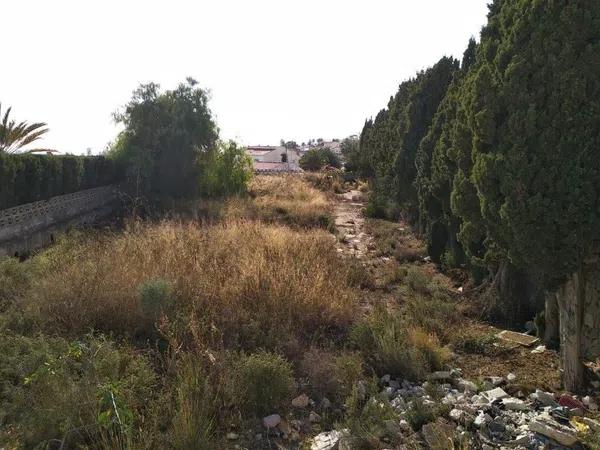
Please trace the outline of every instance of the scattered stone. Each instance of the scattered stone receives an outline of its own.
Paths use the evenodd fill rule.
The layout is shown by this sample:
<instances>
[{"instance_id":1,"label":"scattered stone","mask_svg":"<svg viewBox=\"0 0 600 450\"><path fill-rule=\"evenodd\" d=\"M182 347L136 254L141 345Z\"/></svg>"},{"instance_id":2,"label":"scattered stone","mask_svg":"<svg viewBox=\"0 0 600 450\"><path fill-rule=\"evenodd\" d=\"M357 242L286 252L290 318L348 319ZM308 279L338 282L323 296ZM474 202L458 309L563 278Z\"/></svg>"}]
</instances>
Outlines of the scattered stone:
<instances>
[{"instance_id":1,"label":"scattered stone","mask_svg":"<svg viewBox=\"0 0 600 450\"><path fill-rule=\"evenodd\" d=\"M486 413L483 413L483 411L479 411L481 412L475 417L474 422L473 422L475 426L480 427L492 421L493 419L491 416Z\"/></svg>"},{"instance_id":2,"label":"scattered stone","mask_svg":"<svg viewBox=\"0 0 600 450\"><path fill-rule=\"evenodd\" d=\"M462 379L457 380L457 388L463 392L469 392L474 393L478 392L478 388L476 384L474 382Z\"/></svg>"},{"instance_id":3,"label":"scattered stone","mask_svg":"<svg viewBox=\"0 0 600 450\"><path fill-rule=\"evenodd\" d=\"M492 377L488 377L488 379L492 384L495 387L502 385L504 382L505 381L504 378L496 376L490 376Z\"/></svg>"},{"instance_id":4,"label":"scattered stone","mask_svg":"<svg viewBox=\"0 0 600 450\"><path fill-rule=\"evenodd\" d=\"M312 423L318 423L322 420L321 419L320 415L313 411L311 411L309 415L309 421Z\"/></svg>"},{"instance_id":5,"label":"scattered stone","mask_svg":"<svg viewBox=\"0 0 600 450\"><path fill-rule=\"evenodd\" d=\"M529 430L535 433L538 433L551 439L567 447L572 446L578 442L578 439L574 431L553 421L549 421L540 419L536 419L529 423Z\"/></svg>"},{"instance_id":6,"label":"scattered stone","mask_svg":"<svg viewBox=\"0 0 600 450\"><path fill-rule=\"evenodd\" d=\"M525 402L519 399L511 397L507 398L504 398L502 401L503 406L508 410L515 411L524 411L529 409L529 408Z\"/></svg>"},{"instance_id":7,"label":"scattered stone","mask_svg":"<svg viewBox=\"0 0 600 450\"><path fill-rule=\"evenodd\" d=\"M292 404L294 407L301 408L305 408L308 406L310 398L305 394L302 394L292 400Z\"/></svg>"},{"instance_id":8,"label":"scattered stone","mask_svg":"<svg viewBox=\"0 0 600 450\"><path fill-rule=\"evenodd\" d=\"M487 424L488 429L493 433L504 433L506 429L506 425L501 418L497 417Z\"/></svg>"},{"instance_id":9,"label":"scattered stone","mask_svg":"<svg viewBox=\"0 0 600 450\"><path fill-rule=\"evenodd\" d=\"M593 411L597 411L598 409L598 405L592 397L588 395L588 396L583 397L582 400L583 404L590 410Z\"/></svg>"},{"instance_id":10,"label":"scattered stone","mask_svg":"<svg viewBox=\"0 0 600 450\"><path fill-rule=\"evenodd\" d=\"M535 354L539 354L545 352L546 350L546 346L544 345L540 345L535 348L536 349L531 350L531 353Z\"/></svg>"},{"instance_id":11,"label":"scattered stone","mask_svg":"<svg viewBox=\"0 0 600 450\"><path fill-rule=\"evenodd\" d=\"M337 431L331 431L318 434L313 440L311 446L311 450L336 450L339 448L339 444L341 436L341 433Z\"/></svg>"},{"instance_id":12,"label":"scattered stone","mask_svg":"<svg viewBox=\"0 0 600 450\"><path fill-rule=\"evenodd\" d=\"M229 432L228 434L227 432L226 438L229 440L237 440L239 437L239 435L233 432Z\"/></svg>"},{"instance_id":13,"label":"scattered stone","mask_svg":"<svg viewBox=\"0 0 600 450\"><path fill-rule=\"evenodd\" d=\"M274 428L278 426L281 421L281 419L280 415L276 414L272 414L263 418L263 425L267 428Z\"/></svg>"},{"instance_id":14,"label":"scattered stone","mask_svg":"<svg viewBox=\"0 0 600 450\"><path fill-rule=\"evenodd\" d=\"M523 346L530 347L535 344L539 342L539 338L522 333L514 332L515 331L504 330L497 335L499 338L509 342L518 344Z\"/></svg>"},{"instance_id":15,"label":"scattered stone","mask_svg":"<svg viewBox=\"0 0 600 450\"><path fill-rule=\"evenodd\" d=\"M536 390L535 393L531 394L532 399L536 400L544 406L553 407L559 406L555 399L554 395L551 393L539 390Z\"/></svg>"},{"instance_id":16,"label":"scattered stone","mask_svg":"<svg viewBox=\"0 0 600 450\"><path fill-rule=\"evenodd\" d=\"M453 377L450 371L437 371L429 375L429 380L436 381L440 381L449 380Z\"/></svg>"},{"instance_id":17,"label":"scattered stone","mask_svg":"<svg viewBox=\"0 0 600 450\"><path fill-rule=\"evenodd\" d=\"M463 410L461 410L454 408L449 413L449 418L458 423L461 423L464 417L465 413Z\"/></svg>"},{"instance_id":18,"label":"scattered stone","mask_svg":"<svg viewBox=\"0 0 600 450\"><path fill-rule=\"evenodd\" d=\"M485 398L487 398L489 402L491 402L495 400L502 399L509 397L509 396L502 388L498 387L487 391L482 394Z\"/></svg>"},{"instance_id":19,"label":"scattered stone","mask_svg":"<svg viewBox=\"0 0 600 450\"><path fill-rule=\"evenodd\" d=\"M509 373L506 377L506 379L507 381L512 383L513 382L517 379L517 376L515 374L511 373Z\"/></svg>"}]
</instances>

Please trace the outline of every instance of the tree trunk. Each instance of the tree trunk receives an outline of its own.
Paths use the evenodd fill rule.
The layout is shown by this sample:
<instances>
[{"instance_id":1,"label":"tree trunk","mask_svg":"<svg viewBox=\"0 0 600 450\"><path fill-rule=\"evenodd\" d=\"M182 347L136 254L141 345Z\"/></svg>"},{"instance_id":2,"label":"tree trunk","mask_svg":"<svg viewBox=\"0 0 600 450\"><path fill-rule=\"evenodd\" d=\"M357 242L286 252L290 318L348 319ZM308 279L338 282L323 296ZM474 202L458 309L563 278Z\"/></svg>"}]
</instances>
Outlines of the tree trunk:
<instances>
[{"instance_id":1,"label":"tree trunk","mask_svg":"<svg viewBox=\"0 0 600 450\"><path fill-rule=\"evenodd\" d=\"M563 382L565 389L575 392L581 389L584 383L584 376L581 351L582 327L582 322L585 292L585 280L582 275L582 271L578 271L569 276L566 282L557 290L556 295L558 302L559 309L561 357L561 361L563 370Z\"/></svg>"},{"instance_id":2,"label":"tree trunk","mask_svg":"<svg viewBox=\"0 0 600 450\"><path fill-rule=\"evenodd\" d=\"M544 327L544 332L543 339L546 345L550 347L556 347L559 342L559 311L557 293L555 292L546 292L545 296Z\"/></svg>"}]
</instances>

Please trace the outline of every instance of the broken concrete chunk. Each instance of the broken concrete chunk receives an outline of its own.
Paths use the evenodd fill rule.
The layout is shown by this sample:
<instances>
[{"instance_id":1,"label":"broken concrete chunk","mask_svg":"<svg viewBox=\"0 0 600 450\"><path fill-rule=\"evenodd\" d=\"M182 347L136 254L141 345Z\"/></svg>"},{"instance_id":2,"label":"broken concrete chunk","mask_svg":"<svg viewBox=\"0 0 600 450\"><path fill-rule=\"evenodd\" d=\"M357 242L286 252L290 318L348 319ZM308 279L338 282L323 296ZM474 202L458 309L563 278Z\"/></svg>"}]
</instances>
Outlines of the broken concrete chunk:
<instances>
[{"instance_id":1,"label":"broken concrete chunk","mask_svg":"<svg viewBox=\"0 0 600 450\"><path fill-rule=\"evenodd\" d=\"M506 341L529 347L539 342L539 338L522 333L514 332L515 331L504 330L498 334L498 337Z\"/></svg>"},{"instance_id":2,"label":"broken concrete chunk","mask_svg":"<svg viewBox=\"0 0 600 450\"><path fill-rule=\"evenodd\" d=\"M574 430L561 425L556 422L550 422L545 420L541 420L533 420L529 425L529 430L547 437L566 447L572 446L579 441L574 431Z\"/></svg>"},{"instance_id":3,"label":"broken concrete chunk","mask_svg":"<svg viewBox=\"0 0 600 450\"><path fill-rule=\"evenodd\" d=\"M511 397L507 398L504 398L502 401L504 407L508 410L517 411L521 411L528 410L529 408L525 402L519 399Z\"/></svg>"},{"instance_id":4,"label":"broken concrete chunk","mask_svg":"<svg viewBox=\"0 0 600 450\"><path fill-rule=\"evenodd\" d=\"M313 440L311 446L311 450L335 450L339 448L339 444L341 433L337 431L330 431L318 434Z\"/></svg>"},{"instance_id":5,"label":"broken concrete chunk","mask_svg":"<svg viewBox=\"0 0 600 450\"><path fill-rule=\"evenodd\" d=\"M535 393L531 394L531 398L537 401L544 406L553 407L559 406L555 399L554 395L552 393L539 390L536 390Z\"/></svg>"},{"instance_id":6,"label":"broken concrete chunk","mask_svg":"<svg viewBox=\"0 0 600 450\"><path fill-rule=\"evenodd\" d=\"M483 396L488 399L489 402L491 402L498 399L503 399L509 397L509 396L502 388L498 387L495 388L482 393Z\"/></svg>"}]
</instances>

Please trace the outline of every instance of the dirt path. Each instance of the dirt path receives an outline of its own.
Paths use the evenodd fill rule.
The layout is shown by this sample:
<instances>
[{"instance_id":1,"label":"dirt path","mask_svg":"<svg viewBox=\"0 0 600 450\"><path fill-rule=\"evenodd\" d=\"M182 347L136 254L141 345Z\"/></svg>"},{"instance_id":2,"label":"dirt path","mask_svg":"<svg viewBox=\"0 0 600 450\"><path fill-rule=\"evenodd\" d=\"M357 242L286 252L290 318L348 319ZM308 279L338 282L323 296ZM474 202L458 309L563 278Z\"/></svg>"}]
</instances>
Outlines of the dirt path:
<instances>
[{"instance_id":1,"label":"dirt path","mask_svg":"<svg viewBox=\"0 0 600 450\"><path fill-rule=\"evenodd\" d=\"M364 204L361 192L357 190L351 190L343 194L337 195L340 201L336 203L334 211L335 226L341 238L338 241L338 251L354 256L360 259L364 258L368 253L372 239L364 230L364 226L365 220L362 211Z\"/></svg>"}]
</instances>

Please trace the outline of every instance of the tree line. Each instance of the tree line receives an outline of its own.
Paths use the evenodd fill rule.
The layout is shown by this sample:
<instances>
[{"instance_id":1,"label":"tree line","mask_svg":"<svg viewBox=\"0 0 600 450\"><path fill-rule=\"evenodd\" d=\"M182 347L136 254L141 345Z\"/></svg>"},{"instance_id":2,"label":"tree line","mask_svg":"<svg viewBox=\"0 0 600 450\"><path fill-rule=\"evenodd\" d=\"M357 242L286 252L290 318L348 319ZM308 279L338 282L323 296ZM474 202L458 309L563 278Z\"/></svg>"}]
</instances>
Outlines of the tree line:
<instances>
[{"instance_id":1,"label":"tree line","mask_svg":"<svg viewBox=\"0 0 600 450\"><path fill-rule=\"evenodd\" d=\"M595 0L569 1L495 0L489 7L487 24L482 28L479 43L471 39L461 61L446 57L402 84L383 110L364 124L358 146L347 155L348 167L371 181L373 191L366 211L373 216L392 218L404 217L425 237L432 260L446 268L466 267L476 281L488 283L486 303L487 311L512 324L538 314L538 330L549 341L560 341L564 354L577 355L569 361L563 359L567 387L576 387L582 383L582 369L579 360L598 350L577 342L570 342L566 330L571 330L577 338L585 331L581 320L584 310L592 313L599 299L592 285L596 266L588 262L597 257L600 220L600 11Z\"/></svg>"}]
</instances>

